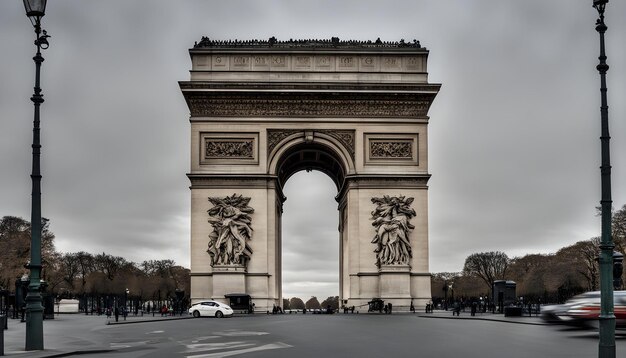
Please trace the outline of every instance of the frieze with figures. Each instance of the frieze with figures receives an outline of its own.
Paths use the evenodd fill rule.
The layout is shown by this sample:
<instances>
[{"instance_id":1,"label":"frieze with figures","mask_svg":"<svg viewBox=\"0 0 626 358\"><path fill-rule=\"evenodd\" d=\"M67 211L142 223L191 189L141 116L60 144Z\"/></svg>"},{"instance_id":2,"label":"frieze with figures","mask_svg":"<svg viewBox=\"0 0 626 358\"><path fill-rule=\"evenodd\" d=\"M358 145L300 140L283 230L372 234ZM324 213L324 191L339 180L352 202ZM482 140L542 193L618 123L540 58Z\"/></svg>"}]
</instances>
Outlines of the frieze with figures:
<instances>
[{"instance_id":1,"label":"frieze with figures","mask_svg":"<svg viewBox=\"0 0 626 358\"><path fill-rule=\"evenodd\" d=\"M295 117L299 116L310 117L389 117L422 118L426 116L431 102L414 98L380 99L302 99L296 98L290 99L268 98L261 97L257 98L241 97L216 97L188 96L188 102L192 116L203 117Z\"/></svg>"},{"instance_id":2,"label":"frieze with figures","mask_svg":"<svg viewBox=\"0 0 626 358\"><path fill-rule=\"evenodd\" d=\"M254 144L253 140L235 140L231 141L217 140L206 140L205 158L254 158Z\"/></svg>"},{"instance_id":3,"label":"frieze with figures","mask_svg":"<svg viewBox=\"0 0 626 358\"><path fill-rule=\"evenodd\" d=\"M376 232L372 242L376 247L374 251L376 254L376 265L380 268L387 265L409 265L412 257L412 249L409 234L416 227L409 222L416 214L415 210L410 207L415 198L407 198L404 196L393 196L385 195L382 197L375 197L371 199L372 203L376 205L375 209L371 212L372 216L371 220Z\"/></svg>"},{"instance_id":4,"label":"frieze with figures","mask_svg":"<svg viewBox=\"0 0 626 358\"><path fill-rule=\"evenodd\" d=\"M370 141L370 158L404 158L411 159L413 155L412 141Z\"/></svg>"}]
</instances>

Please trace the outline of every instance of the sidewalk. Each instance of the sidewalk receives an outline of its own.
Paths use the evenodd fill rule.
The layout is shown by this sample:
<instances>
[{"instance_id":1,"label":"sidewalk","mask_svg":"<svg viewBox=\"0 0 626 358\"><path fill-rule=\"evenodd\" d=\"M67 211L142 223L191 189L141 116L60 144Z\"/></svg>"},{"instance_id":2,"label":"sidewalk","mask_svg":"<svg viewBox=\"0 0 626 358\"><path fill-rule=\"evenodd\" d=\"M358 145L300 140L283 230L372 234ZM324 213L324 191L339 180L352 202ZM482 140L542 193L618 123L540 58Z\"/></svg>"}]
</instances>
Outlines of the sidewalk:
<instances>
[{"instance_id":1,"label":"sidewalk","mask_svg":"<svg viewBox=\"0 0 626 358\"><path fill-rule=\"evenodd\" d=\"M480 320L502 322L519 324L538 325L549 325L538 316L533 315L532 317L527 316L509 317L505 317L504 314L496 314L488 312L484 313L477 312L475 316L471 316L470 311L466 309L466 312L461 311L459 316L453 316L452 310L445 311L441 310L436 310L432 313L423 313L419 314L419 317L427 318L450 319Z\"/></svg>"},{"instance_id":2,"label":"sidewalk","mask_svg":"<svg viewBox=\"0 0 626 358\"><path fill-rule=\"evenodd\" d=\"M24 357L60 357L78 353L84 354L89 353L99 353L113 351L108 343L101 341L98 332L116 325L135 323L187 319L192 317L188 315L160 317L160 314L139 316L129 315L125 321L122 316L117 323L114 317L108 319L105 315L61 314L50 320L44 320L44 351L25 351L25 335L26 323L21 323L19 319L8 319L8 330L4 330L4 350L5 356Z\"/></svg>"}]
</instances>

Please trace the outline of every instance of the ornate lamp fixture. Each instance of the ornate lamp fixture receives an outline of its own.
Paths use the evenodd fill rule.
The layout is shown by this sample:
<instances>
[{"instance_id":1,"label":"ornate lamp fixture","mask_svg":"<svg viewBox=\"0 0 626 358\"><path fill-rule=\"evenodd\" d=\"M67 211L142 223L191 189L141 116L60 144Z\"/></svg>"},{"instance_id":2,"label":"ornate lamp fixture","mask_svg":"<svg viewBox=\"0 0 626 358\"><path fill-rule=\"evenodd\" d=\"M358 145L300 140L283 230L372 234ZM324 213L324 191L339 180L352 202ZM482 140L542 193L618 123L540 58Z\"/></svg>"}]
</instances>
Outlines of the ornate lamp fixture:
<instances>
[{"instance_id":1,"label":"ornate lamp fixture","mask_svg":"<svg viewBox=\"0 0 626 358\"><path fill-rule=\"evenodd\" d=\"M41 19L45 15L45 11L47 0L23 0L27 16L31 19L33 26L38 26L35 24L39 24Z\"/></svg>"}]
</instances>

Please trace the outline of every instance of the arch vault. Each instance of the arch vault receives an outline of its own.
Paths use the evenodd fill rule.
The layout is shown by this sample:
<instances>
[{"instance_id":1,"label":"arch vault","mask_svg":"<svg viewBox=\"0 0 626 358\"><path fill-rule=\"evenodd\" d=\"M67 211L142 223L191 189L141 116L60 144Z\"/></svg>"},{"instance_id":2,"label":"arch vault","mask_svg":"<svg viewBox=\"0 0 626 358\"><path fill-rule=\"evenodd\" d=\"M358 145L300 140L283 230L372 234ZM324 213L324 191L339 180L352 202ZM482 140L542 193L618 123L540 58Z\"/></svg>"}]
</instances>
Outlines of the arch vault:
<instances>
[{"instance_id":1,"label":"arch vault","mask_svg":"<svg viewBox=\"0 0 626 358\"><path fill-rule=\"evenodd\" d=\"M337 187L340 247L340 299L342 304L359 306L377 296L401 309L423 306L430 298L430 278L428 260L428 220L427 187L428 178L427 112L441 85L428 83L426 66L428 51L416 41L409 43L366 42L330 40L264 41L216 41L204 38L190 50L192 66L190 80L179 83L191 114L191 169L188 175L191 183L191 300L210 299L224 300L224 295L234 293L249 294L258 310L282 304L281 245L282 187L291 175L301 170L318 170L328 174Z\"/></svg>"}]
</instances>

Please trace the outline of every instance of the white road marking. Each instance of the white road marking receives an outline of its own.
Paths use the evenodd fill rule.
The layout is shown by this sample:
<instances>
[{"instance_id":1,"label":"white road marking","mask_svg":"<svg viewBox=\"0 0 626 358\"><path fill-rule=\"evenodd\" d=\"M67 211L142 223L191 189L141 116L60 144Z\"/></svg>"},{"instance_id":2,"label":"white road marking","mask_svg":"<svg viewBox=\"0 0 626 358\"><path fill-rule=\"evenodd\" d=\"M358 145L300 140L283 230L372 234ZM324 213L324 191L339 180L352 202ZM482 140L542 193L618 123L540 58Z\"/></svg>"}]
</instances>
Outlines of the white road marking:
<instances>
[{"instance_id":1,"label":"white road marking","mask_svg":"<svg viewBox=\"0 0 626 358\"><path fill-rule=\"evenodd\" d=\"M116 343L114 342L110 343L110 347L115 349L128 348L141 345L144 345L148 343L148 341L139 341L135 342L130 342Z\"/></svg>"},{"instance_id":2,"label":"white road marking","mask_svg":"<svg viewBox=\"0 0 626 358\"><path fill-rule=\"evenodd\" d=\"M192 343L197 343L201 341L210 339L219 338L219 336L206 336L202 337L198 337L194 340L192 340Z\"/></svg>"},{"instance_id":3,"label":"white road marking","mask_svg":"<svg viewBox=\"0 0 626 358\"><path fill-rule=\"evenodd\" d=\"M148 332L145 334L153 334L164 333L164 331L162 330L158 330L156 331Z\"/></svg>"},{"instance_id":4,"label":"white road marking","mask_svg":"<svg viewBox=\"0 0 626 358\"><path fill-rule=\"evenodd\" d=\"M266 332L245 331L232 330L234 331L214 332L214 334L222 336L231 337L252 336L268 335L270 333Z\"/></svg>"},{"instance_id":5,"label":"white road marking","mask_svg":"<svg viewBox=\"0 0 626 358\"><path fill-rule=\"evenodd\" d=\"M222 358L231 356L259 351L276 349L289 348L293 346L280 342L276 343L266 344L266 345L255 347L224 352L218 352L206 354L187 356L187 358Z\"/></svg>"},{"instance_id":6,"label":"white road marking","mask_svg":"<svg viewBox=\"0 0 626 358\"><path fill-rule=\"evenodd\" d=\"M182 353L194 353L198 352L215 350L222 349L227 349L240 348L254 345L254 343L248 342L224 342L220 343L216 343L194 344L190 344L186 345L187 349Z\"/></svg>"}]
</instances>

